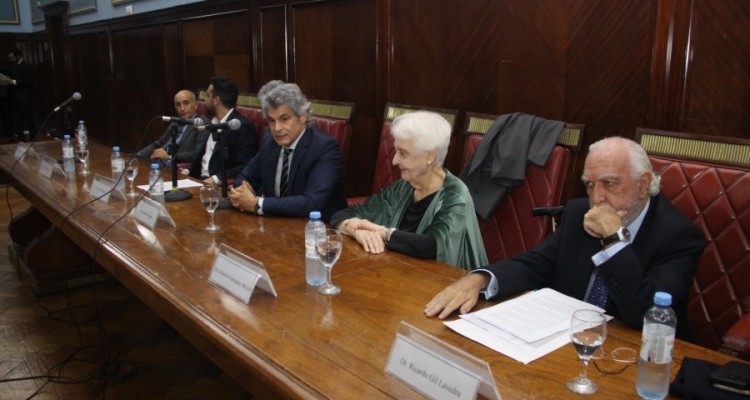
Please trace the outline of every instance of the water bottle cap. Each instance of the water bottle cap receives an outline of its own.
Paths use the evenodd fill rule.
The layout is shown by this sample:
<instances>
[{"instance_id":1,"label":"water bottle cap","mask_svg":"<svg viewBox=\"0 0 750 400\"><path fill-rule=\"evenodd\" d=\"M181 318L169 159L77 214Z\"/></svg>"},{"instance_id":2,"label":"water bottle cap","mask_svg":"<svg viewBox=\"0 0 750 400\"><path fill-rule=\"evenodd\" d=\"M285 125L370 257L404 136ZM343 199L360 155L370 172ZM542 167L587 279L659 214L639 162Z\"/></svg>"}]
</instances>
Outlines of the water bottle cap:
<instances>
[{"instance_id":1,"label":"water bottle cap","mask_svg":"<svg viewBox=\"0 0 750 400\"><path fill-rule=\"evenodd\" d=\"M70 140L70 135L66 134L65 136L64 134L64 139L66 140Z\"/></svg>"},{"instance_id":2,"label":"water bottle cap","mask_svg":"<svg viewBox=\"0 0 750 400\"><path fill-rule=\"evenodd\" d=\"M661 306L670 306L672 303L672 295L666 292L656 292L654 296L654 303Z\"/></svg>"},{"instance_id":3,"label":"water bottle cap","mask_svg":"<svg viewBox=\"0 0 750 400\"><path fill-rule=\"evenodd\" d=\"M321 213L318 211L311 211L309 215L310 219L312 219L316 220L321 219Z\"/></svg>"},{"instance_id":4,"label":"water bottle cap","mask_svg":"<svg viewBox=\"0 0 750 400\"><path fill-rule=\"evenodd\" d=\"M84 125L84 120L79 120L79 125Z\"/></svg>"},{"instance_id":5,"label":"water bottle cap","mask_svg":"<svg viewBox=\"0 0 750 400\"><path fill-rule=\"evenodd\" d=\"M159 164L157 163L152 163L151 165L151 169L155 169L158 170L159 168Z\"/></svg>"},{"instance_id":6,"label":"water bottle cap","mask_svg":"<svg viewBox=\"0 0 750 400\"><path fill-rule=\"evenodd\" d=\"M113 146L113 152L118 152L120 151L120 147L118 146Z\"/></svg>"}]
</instances>

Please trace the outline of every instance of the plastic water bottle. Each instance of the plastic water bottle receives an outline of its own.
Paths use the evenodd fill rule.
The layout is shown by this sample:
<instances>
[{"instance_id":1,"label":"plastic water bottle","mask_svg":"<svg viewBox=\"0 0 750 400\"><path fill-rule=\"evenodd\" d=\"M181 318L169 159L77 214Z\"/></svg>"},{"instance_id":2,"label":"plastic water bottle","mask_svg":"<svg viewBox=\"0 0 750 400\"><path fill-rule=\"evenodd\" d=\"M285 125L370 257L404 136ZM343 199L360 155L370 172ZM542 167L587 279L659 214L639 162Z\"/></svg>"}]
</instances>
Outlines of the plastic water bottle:
<instances>
[{"instance_id":1,"label":"plastic water bottle","mask_svg":"<svg viewBox=\"0 0 750 400\"><path fill-rule=\"evenodd\" d=\"M62 148L63 168L65 172L75 172L75 157L73 145L72 146L70 135L64 135L64 139L62 143Z\"/></svg>"},{"instance_id":2,"label":"plastic water bottle","mask_svg":"<svg viewBox=\"0 0 750 400\"><path fill-rule=\"evenodd\" d=\"M671 308L672 298L670 294L665 292L656 292L654 298L654 305L645 313L643 326L642 341L638 370L636 388L638 395L645 399L664 399L668 393L672 355L674 344L677 321L677 317Z\"/></svg>"},{"instance_id":3,"label":"plastic water bottle","mask_svg":"<svg viewBox=\"0 0 750 400\"><path fill-rule=\"evenodd\" d=\"M124 191L125 187L125 178L122 176L124 168L124 161L121 156L119 146L114 146L112 151L111 160L112 178L115 182L117 188Z\"/></svg>"},{"instance_id":4,"label":"plastic water bottle","mask_svg":"<svg viewBox=\"0 0 750 400\"><path fill-rule=\"evenodd\" d=\"M308 285L318 286L326 282L326 271L324 266L320 260L315 247L316 235L317 232L324 232L326 228L325 224L321 221L321 213L318 211L312 211L309 215L310 219L305 226L305 257L306 281Z\"/></svg>"},{"instance_id":5,"label":"plastic water bottle","mask_svg":"<svg viewBox=\"0 0 750 400\"><path fill-rule=\"evenodd\" d=\"M149 189L150 197L154 200L162 204L165 204L163 182L162 175L161 177L160 167L158 163L151 164L151 169L149 173Z\"/></svg>"},{"instance_id":6,"label":"plastic water bottle","mask_svg":"<svg viewBox=\"0 0 750 400\"><path fill-rule=\"evenodd\" d=\"M87 146L87 129L85 125L84 120L80 120L78 125L76 129L76 138L78 145L84 148L88 147Z\"/></svg>"}]
</instances>

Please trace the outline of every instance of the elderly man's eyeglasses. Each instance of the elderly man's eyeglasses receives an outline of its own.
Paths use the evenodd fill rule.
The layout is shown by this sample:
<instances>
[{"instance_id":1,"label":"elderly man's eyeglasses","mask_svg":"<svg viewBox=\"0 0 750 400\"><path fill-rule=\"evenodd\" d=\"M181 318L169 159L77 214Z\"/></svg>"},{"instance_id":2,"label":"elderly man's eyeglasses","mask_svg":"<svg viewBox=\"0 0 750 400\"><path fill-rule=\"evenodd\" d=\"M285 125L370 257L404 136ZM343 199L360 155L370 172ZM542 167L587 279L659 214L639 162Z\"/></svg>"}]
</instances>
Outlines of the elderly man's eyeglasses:
<instances>
[{"instance_id":1,"label":"elderly man's eyeglasses","mask_svg":"<svg viewBox=\"0 0 750 400\"><path fill-rule=\"evenodd\" d=\"M592 356L592 359L596 369L602 374L607 375L612 375L621 373L630 365L636 363L636 351L630 348L624 347L619 347L608 353L601 348Z\"/></svg>"}]
</instances>

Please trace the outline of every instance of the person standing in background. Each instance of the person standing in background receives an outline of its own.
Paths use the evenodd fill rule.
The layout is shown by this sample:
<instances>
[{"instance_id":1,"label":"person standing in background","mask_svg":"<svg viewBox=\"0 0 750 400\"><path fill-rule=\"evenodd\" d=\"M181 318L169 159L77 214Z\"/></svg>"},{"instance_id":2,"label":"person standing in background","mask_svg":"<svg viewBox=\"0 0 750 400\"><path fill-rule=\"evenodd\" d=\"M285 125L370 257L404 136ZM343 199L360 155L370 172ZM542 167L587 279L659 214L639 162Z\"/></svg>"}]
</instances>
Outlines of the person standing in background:
<instances>
[{"instance_id":1,"label":"person standing in background","mask_svg":"<svg viewBox=\"0 0 750 400\"><path fill-rule=\"evenodd\" d=\"M33 66L24 60L22 50L15 48L8 53L8 58L12 65L10 71L10 76L4 76L0 77L0 83L8 89L10 100L14 139L22 137L24 131L27 129L30 135L23 140L33 140L36 136L36 129L33 114L33 87L34 73Z\"/></svg>"}]
</instances>

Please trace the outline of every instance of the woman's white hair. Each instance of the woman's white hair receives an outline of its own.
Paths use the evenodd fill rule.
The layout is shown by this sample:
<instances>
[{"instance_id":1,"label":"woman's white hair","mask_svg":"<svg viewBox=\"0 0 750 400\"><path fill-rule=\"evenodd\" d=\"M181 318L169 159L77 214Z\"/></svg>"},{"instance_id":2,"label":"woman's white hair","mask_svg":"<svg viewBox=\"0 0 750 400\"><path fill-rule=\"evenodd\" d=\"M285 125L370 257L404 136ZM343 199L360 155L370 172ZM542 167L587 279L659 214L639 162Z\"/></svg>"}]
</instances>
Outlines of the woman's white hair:
<instances>
[{"instance_id":1,"label":"woman's white hair","mask_svg":"<svg viewBox=\"0 0 750 400\"><path fill-rule=\"evenodd\" d=\"M395 139L410 141L415 151L423 154L433 150L437 152L435 163L437 167L442 167L446 158L450 141L451 129L451 125L441 115L434 112L424 111L418 111L399 116L392 122L391 133Z\"/></svg>"},{"instance_id":2,"label":"woman's white hair","mask_svg":"<svg viewBox=\"0 0 750 400\"><path fill-rule=\"evenodd\" d=\"M661 178L659 174L653 170L653 168L646 152L639 144L629 139L618 137L610 137L599 140L589 146L589 153L599 148L615 144L617 142L625 146L625 150L627 151L632 179L637 180L645 173L650 174L652 178L648 190L649 196L656 196L660 191L660 182Z\"/></svg>"}]
</instances>

